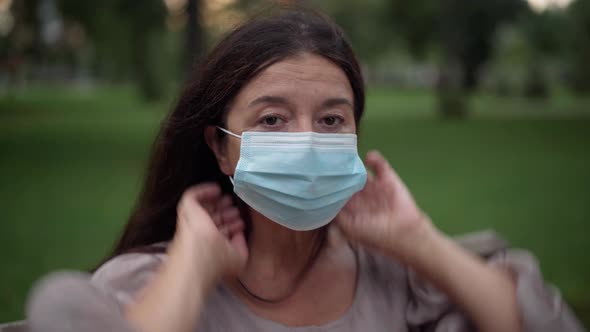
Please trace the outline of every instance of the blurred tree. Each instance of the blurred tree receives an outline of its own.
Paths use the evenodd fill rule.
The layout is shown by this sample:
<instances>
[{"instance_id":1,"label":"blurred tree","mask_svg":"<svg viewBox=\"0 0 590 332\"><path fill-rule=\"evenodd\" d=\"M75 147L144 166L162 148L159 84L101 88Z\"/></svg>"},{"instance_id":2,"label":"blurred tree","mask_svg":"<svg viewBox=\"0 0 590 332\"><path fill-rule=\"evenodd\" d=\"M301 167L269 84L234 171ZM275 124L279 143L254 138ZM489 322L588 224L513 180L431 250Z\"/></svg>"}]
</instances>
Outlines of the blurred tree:
<instances>
[{"instance_id":1,"label":"blurred tree","mask_svg":"<svg viewBox=\"0 0 590 332\"><path fill-rule=\"evenodd\" d=\"M425 56L429 46L433 44L435 40L439 39L438 35L439 26L441 21L439 16L442 9L442 4L438 1L416 0L415 1L395 0L391 0L389 11L391 16L390 20L396 32L404 39L411 54L417 58L421 58Z\"/></svg>"},{"instance_id":2,"label":"blurred tree","mask_svg":"<svg viewBox=\"0 0 590 332\"><path fill-rule=\"evenodd\" d=\"M524 96L531 98L547 98L549 95L549 88L543 64L540 60L534 59L527 67L527 75L525 79L524 92Z\"/></svg>"},{"instance_id":3,"label":"blurred tree","mask_svg":"<svg viewBox=\"0 0 590 332\"><path fill-rule=\"evenodd\" d=\"M590 58L590 0L577 0L572 3L568 9L568 13L571 20L572 28L569 35L570 36L569 73L571 85L575 92L582 94L590 93L590 68L589 64Z\"/></svg>"},{"instance_id":4,"label":"blurred tree","mask_svg":"<svg viewBox=\"0 0 590 332\"><path fill-rule=\"evenodd\" d=\"M408 1L404 0L390 0L392 20L398 31L402 32L408 46L414 56L422 56L431 44L436 44L441 52L440 80L438 86L440 101L440 110L444 116L460 117L466 113L466 102L457 100L463 98L464 94L473 91L478 85L480 68L491 58L493 51L493 36L498 27L504 22L515 19L527 6L525 0L443 0L439 1L421 0Z\"/></svg>"},{"instance_id":5,"label":"blurred tree","mask_svg":"<svg viewBox=\"0 0 590 332\"><path fill-rule=\"evenodd\" d=\"M477 87L479 69L492 55L492 39L497 28L504 22L515 19L527 6L523 0L497 0L493 1L479 0L445 0L441 1L417 0L412 1L400 0L391 0L392 21L404 38L412 54L416 56L422 56L430 43L436 43L448 57L455 59L460 66L462 87L469 91Z\"/></svg>"},{"instance_id":6,"label":"blurred tree","mask_svg":"<svg viewBox=\"0 0 590 332\"><path fill-rule=\"evenodd\" d=\"M98 3L92 3L75 0L59 0L61 10L66 19L80 23L94 42L96 49L99 74L103 74L107 78L125 78L129 75L133 75L137 83L142 96L147 100L157 100L162 96L163 90L157 74L157 62L161 51L156 44L163 31L166 11L161 0L144 0L140 3L130 0L102 0Z\"/></svg>"},{"instance_id":7,"label":"blurred tree","mask_svg":"<svg viewBox=\"0 0 590 332\"><path fill-rule=\"evenodd\" d=\"M565 11L560 9L549 9L541 12L529 10L528 14L523 17L521 25L526 37L529 51L527 58L527 71L524 88L524 92L525 96L533 98L544 98L549 96L550 90L545 64L548 58L565 56L565 52L567 44L567 38L563 38L571 28Z\"/></svg>"},{"instance_id":8,"label":"blurred tree","mask_svg":"<svg viewBox=\"0 0 590 332\"><path fill-rule=\"evenodd\" d=\"M205 32L203 31L202 16L202 0L188 0L186 8L187 24L186 33L185 60L184 68L185 72L184 76L186 77L190 73L195 61L198 61L204 53L205 44L204 40L205 36Z\"/></svg>"},{"instance_id":9,"label":"blurred tree","mask_svg":"<svg viewBox=\"0 0 590 332\"><path fill-rule=\"evenodd\" d=\"M140 4L133 0L119 0L117 6L122 16L126 18L129 25L130 31L131 56L135 74L141 92L144 98L149 101L161 99L163 92L163 87L155 69L158 64L158 42L158 34L161 33L164 27L164 21L166 10L161 0L142 0Z\"/></svg>"},{"instance_id":10,"label":"blurred tree","mask_svg":"<svg viewBox=\"0 0 590 332\"><path fill-rule=\"evenodd\" d=\"M40 41L36 33L39 29L39 22L36 11L39 0L21 0L15 2L12 7L14 22L12 29L6 38L0 38L0 66L5 69L8 75L9 83L13 86L17 86L22 83L26 65L27 58L38 58L40 49Z\"/></svg>"},{"instance_id":11,"label":"blurred tree","mask_svg":"<svg viewBox=\"0 0 590 332\"><path fill-rule=\"evenodd\" d=\"M531 10L523 17L523 27L531 46L536 52L548 55L561 55L567 44L567 39L563 36L571 29L569 19L566 11L559 9L550 9L539 12Z\"/></svg>"},{"instance_id":12,"label":"blurred tree","mask_svg":"<svg viewBox=\"0 0 590 332\"><path fill-rule=\"evenodd\" d=\"M374 61L378 56L391 47L392 41L394 34L391 27L391 19L387 10L388 2L383 0L367 0L363 1L347 0L323 0L312 3L327 13L342 27L358 55L366 62Z\"/></svg>"},{"instance_id":13,"label":"blurred tree","mask_svg":"<svg viewBox=\"0 0 590 332\"><path fill-rule=\"evenodd\" d=\"M477 87L479 79L479 70L491 57L493 52L492 43L494 34L499 26L506 21L513 20L528 7L524 0L496 0L492 1L482 0L446 0L441 2L443 6L440 13L441 41L443 49L447 55L458 60L461 67L462 75L461 83L464 90L471 91Z\"/></svg>"}]
</instances>

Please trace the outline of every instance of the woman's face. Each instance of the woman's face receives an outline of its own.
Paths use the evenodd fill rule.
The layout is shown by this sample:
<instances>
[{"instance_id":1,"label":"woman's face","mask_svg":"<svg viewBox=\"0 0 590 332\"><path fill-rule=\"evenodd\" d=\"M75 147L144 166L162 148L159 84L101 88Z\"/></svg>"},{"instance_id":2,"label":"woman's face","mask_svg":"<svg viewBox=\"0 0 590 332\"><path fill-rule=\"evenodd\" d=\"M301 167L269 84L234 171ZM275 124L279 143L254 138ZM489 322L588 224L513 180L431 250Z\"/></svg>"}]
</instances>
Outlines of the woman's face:
<instances>
[{"instance_id":1,"label":"woman's face","mask_svg":"<svg viewBox=\"0 0 590 332\"><path fill-rule=\"evenodd\" d=\"M282 60L268 67L246 85L238 94L233 101L226 116L227 129L239 135L244 131L297 132L342 133L356 133L353 92L347 77L339 67L326 58L308 53ZM213 146L221 169L226 175L233 175L240 155L240 139L228 135L223 142L219 142Z\"/></svg>"}]
</instances>

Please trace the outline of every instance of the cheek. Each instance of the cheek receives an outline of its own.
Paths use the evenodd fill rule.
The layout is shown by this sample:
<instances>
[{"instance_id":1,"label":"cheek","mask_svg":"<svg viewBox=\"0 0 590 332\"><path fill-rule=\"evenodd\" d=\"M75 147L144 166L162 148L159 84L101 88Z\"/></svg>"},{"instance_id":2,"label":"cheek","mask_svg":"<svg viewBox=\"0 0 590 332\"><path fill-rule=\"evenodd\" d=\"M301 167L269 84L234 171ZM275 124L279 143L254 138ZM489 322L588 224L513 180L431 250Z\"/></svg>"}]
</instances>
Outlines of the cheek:
<instances>
[{"instance_id":1,"label":"cheek","mask_svg":"<svg viewBox=\"0 0 590 332\"><path fill-rule=\"evenodd\" d=\"M232 172L235 171L240 155L240 142L238 139L237 142L230 142L228 146L227 153L227 159L229 163L229 167L231 168Z\"/></svg>"}]
</instances>

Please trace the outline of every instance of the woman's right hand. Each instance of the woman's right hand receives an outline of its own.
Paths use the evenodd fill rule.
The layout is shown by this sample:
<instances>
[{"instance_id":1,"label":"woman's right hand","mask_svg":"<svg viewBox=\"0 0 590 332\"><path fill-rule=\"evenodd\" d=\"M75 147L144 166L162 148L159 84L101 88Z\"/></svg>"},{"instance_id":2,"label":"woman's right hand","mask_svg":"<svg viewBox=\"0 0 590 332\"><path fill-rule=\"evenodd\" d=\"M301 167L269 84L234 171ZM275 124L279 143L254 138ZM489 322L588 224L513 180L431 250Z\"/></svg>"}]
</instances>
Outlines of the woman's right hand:
<instances>
[{"instance_id":1,"label":"woman's right hand","mask_svg":"<svg viewBox=\"0 0 590 332\"><path fill-rule=\"evenodd\" d=\"M208 280L213 282L226 276L237 274L245 265L248 255L248 251L243 231L244 223L240 216L238 208L232 205L232 198L228 195L223 195L219 186L214 183L202 183L189 188L183 194L177 208L177 227L170 254L177 252L185 258L188 264L194 266L201 273L207 273Z\"/></svg>"},{"instance_id":2,"label":"woman's right hand","mask_svg":"<svg viewBox=\"0 0 590 332\"><path fill-rule=\"evenodd\" d=\"M126 318L136 330L145 332L158 331L193 331L205 302L206 294L219 279L239 272L246 263L248 252L243 232L244 224L236 207L232 206L231 197L223 194L217 184L205 183L188 188L183 194L177 207L177 216L176 233L168 249L168 257L154 278L143 288L136 301L129 304L126 308Z\"/></svg>"}]
</instances>

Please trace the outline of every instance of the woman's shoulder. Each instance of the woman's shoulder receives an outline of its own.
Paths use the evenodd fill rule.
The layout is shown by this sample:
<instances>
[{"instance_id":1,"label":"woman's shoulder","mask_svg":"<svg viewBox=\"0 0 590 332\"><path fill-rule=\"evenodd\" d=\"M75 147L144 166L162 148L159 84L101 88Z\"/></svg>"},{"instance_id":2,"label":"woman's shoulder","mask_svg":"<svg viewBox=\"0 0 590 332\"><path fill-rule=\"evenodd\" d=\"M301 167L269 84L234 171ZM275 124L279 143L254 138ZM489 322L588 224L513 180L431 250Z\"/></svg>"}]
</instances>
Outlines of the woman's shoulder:
<instances>
[{"instance_id":1,"label":"woman's shoulder","mask_svg":"<svg viewBox=\"0 0 590 332\"><path fill-rule=\"evenodd\" d=\"M145 250L140 250L116 256L103 264L92 274L91 281L93 284L110 292L114 292L117 298L120 302L127 303L132 299L134 294L142 288L156 273L161 264L166 258L166 253L167 243L158 243L145 248Z\"/></svg>"},{"instance_id":2,"label":"woman's shoulder","mask_svg":"<svg viewBox=\"0 0 590 332\"><path fill-rule=\"evenodd\" d=\"M396 290L405 289L409 291L408 296L419 299L424 298L425 302L430 302L431 298L441 299L441 294L432 287L429 282L421 279L412 269L392 258L365 248L354 246L358 253L362 267L372 283L383 291L390 288ZM505 240L495 232L490 230L484 230L453 237L452 239L466 250L480 257L488 264L505 266L517 272L527 271L534 271L538 266L535 257L527 251L510 248Z\"/></svg>"},{"instance_id":3,"label":"woman's shoulder","mask_svg":"<svg viewBox=\"0 0 590 332\"><path fill-rule=\"evenodd\" d=\"M544 282L536 257L529 251L513 248L494 231L481 231L452 238L467 250L480 257L489 265L506 269L512 273L516 284L516 295L525 331L582 331L578 322L556 288ZM473 327L469 319L459 308L454 305L446 295L427 281L419 277L415 272L391 259L365 251L366 268L371 271L371 279L376 289L375 296L391 296L391 290L397 291L397 295L405 294L403 299L396 302L405 306L404 314L408 326L416 327L436 325L436 331L459 331L472 330ZM386 278L391 278L396 281L388 282Z\"/></svg>"},{"instance_id":4,"label":"woman's shoulder","mask_svg":"<svg viewBox=\"0 0 590 332\"><path fill-rule=\"evenodd\" d=\"M402 309L410 325L418 325L437 320L452 308L452 304L446 295L437 289L429 282L421 278L414 270L392 258L366 248L356 247L364 274L368 280L369 290L374 297L382 297L396 309ZM505 253L506 243L495 233L485 231L454 237L453 240L469 251L481 257L489 263L503 260L497 256L506 257L500 253Z\"/></svg>"},{"instance_id":5,"label":"woman's shoulder","mask_svg":"<svg viewBox=\"0 0 590 332\"><path fill-rule=\"evenodd\" d=\"M522 255L524 251L515 250L511 249L506 241L494 231L490 230L484 230L471 233L463 234L452 238L454 241L468 251L486 260L491 260L499 254L510 252L518 253ZM392 259L381 254L358 246L354 246L355 250L363 257L368 268L374 272L394 274L404 274L407 268L393 259Z\"/></svg>"}]
</instances>

